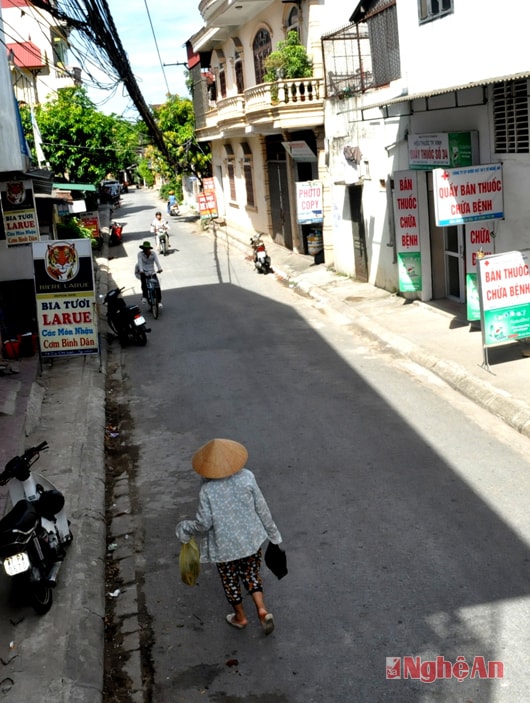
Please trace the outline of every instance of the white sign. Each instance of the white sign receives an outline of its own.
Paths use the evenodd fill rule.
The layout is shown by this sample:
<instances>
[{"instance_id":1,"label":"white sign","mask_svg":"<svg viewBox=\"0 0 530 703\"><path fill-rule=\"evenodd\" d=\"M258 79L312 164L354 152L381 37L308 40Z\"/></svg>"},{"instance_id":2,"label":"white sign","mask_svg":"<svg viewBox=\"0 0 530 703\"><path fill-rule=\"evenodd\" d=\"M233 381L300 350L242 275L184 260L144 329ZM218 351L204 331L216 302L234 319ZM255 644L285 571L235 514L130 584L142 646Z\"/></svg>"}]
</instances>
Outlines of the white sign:
<instances>
[{"instance_id":1,"label":"white sign","mask_svg":"<svg viewBox=\"0 0 530 703\"><path fill-rule=\"evenodd\" d=\"M323 192L322 183L318 181L296 182L297 220L299 224L307 224L323 222Z\"/></svg>"},{"instance_id":2,"label":"white sign","mask_svg":"<svg viewBox=\"0 0 530 703\"><path fill-rule=\"evenodd\" d=\"M504 218L502 164L489 164L456 169L437 169L433 171L433 181L435 212L437 226L441 227L475 221Z\"/></svg>"},{"instance_id":3,"label":"white sign","mask_svg":"<svg viewBox=\"0 0 530 703\"><path fill-rule=\"evenodd\" d=\"M465 230L466 268L466 272L471 273L476 273L477 258L494 254L494 232L489 222L480 222L478 223L466 223Z\"/></svg>"}]
</instances>

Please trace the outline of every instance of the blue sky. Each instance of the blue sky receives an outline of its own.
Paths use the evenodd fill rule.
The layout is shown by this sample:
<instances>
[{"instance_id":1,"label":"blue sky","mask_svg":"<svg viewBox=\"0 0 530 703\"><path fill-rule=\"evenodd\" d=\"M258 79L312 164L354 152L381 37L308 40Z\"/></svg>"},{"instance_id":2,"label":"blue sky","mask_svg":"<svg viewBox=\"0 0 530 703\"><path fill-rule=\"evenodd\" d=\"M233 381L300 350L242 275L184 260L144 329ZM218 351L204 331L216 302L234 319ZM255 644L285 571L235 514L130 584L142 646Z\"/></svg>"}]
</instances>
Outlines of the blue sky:
<instances>
[{"instance_id":1,"label":"blue sky","mask_svg":"<svg viewBox=\"0 0 530 703\"><path fill-rule=\"evenodd\" d=\"M174 3L146 0L109 0L109 6L119 36L146 103L155 104L164 102L168 87L170 92L189 97L185 82L185 66L165 66L162 70L161 63L186 62L185 42L202 28L204 23L198 9L198 3L193 0L178 0ZM137 114L124 87L120 86L114 97L104 104L105 94L89 88L89 96L100 110L108 114L112 112L132 119ZM148 17L150 16L156 38L156 44ZM149 15L146 8L146 2L149 9Z\"/></svg>"}]
</instances>

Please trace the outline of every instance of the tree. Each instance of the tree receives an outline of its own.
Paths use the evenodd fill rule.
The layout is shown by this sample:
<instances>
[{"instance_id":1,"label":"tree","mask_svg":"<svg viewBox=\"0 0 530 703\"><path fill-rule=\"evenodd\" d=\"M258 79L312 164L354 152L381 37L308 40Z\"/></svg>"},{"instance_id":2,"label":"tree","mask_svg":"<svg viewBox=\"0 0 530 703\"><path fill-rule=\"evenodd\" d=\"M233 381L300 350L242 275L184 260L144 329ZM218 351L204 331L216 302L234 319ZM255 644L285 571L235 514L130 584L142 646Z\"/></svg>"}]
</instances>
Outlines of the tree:
<instances>
[{"instance_id":1,"label":"tree","mask_svg":"<svg viewBox=\"0 0 530 703\"><path fill-rule=\"evenodd\" d=\"M154 108L154 116L163 137L169 157L169 162L164 155L159 154L158 165L161 172L171 179L176 173L193 173L201 182L203 175L210 175L211 156L209 146L199 144L195 137L195 123L192 100L169 94L166 102Z\"/></svg>"},{"instance_id":2,"label":"tree","mask_svg":"<svg viewBox=\"0 0 530 703\"><path fill-rule=\"evenodd\" d=\"M71 181L97 184L110 173L117 174L136 163L140 133L137 127L124 120L113 115L108 116L98 111L88 97L85 89L80 87L61 89L53 100L35 108L35 115L42 138L42 148L45 156L57 178ZM34 144L28 108L22 108L23 122L30 147Z\"/></svg>"}]
</instances>

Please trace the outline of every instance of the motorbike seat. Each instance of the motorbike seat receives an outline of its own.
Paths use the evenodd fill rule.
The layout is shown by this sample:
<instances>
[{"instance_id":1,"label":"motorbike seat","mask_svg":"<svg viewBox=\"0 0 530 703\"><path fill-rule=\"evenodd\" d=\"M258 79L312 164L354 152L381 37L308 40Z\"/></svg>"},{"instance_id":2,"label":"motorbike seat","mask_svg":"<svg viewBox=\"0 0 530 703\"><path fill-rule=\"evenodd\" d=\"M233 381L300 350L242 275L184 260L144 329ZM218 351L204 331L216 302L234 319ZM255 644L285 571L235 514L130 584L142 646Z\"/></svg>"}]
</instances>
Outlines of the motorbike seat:
<instances>
[{"instance_id":1,"label":"motorbike seat","mask_svg":"<svg viewBox=\"0 0 530 703\"><path fill-rule=\"evenodd\" d=\"M33 503L23 499L18 501L10 512L0 520L0 533L15 530L26 532L34 528L38 522L39 518L37 510Z\"/></svg>"}]
</instances>

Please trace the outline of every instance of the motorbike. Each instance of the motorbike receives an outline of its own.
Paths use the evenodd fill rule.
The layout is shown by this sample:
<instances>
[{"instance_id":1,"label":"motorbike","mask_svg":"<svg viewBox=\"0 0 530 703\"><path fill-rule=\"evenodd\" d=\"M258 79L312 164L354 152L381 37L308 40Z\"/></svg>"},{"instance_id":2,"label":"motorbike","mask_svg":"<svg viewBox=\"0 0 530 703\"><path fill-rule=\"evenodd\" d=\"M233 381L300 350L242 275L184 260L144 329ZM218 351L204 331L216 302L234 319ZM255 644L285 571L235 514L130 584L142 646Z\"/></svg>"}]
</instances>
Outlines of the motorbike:
<instances>
[{"instance_id":1,"label":"motorbike","mask_svg":"<svg viewBox=\"0 0 530 703\"><path fill-rule=\"evenodd\" d=\"M257 272L265 274L272 272L271 259L267 253L265 245L261 237L262 237L261 233L256 233L251 237L250 242L254 255L254 265Z\"/></svg>"},{"instance_id":2,"label":"motorbike","mask_svg":"<svg viewBox=\"0 0 530 703\"><path fill-rule=\"evenodd\" d=\"M165 229L161 229L158 234L158 238L160 251L164 256L167 256L169 252L169 232Z\"/></svg>"},{"instance_id":3,"label":"motorbike","mask_svg":"<svg viewBox=\"0 0 530 703\"><path fill-rule=\"evenodd\" d=\"M150 275L146 275L147 295L147 302L155 319L159 318L160 303L161 293L159 280L157 274Z\"/></svg>"},{"instance_id":4,"label":"motorbike","mask_svg":"<svg viewBox=\"0 0 530 703\"><path fill-rule=\"evenodd\" d=\"M121 345L125 346L129 343L133 343L143 347L147 342L147 333L151 331L146 325L146 321L142 314L138 305L127 305L121 296L123 288L116 288L108 291L102 302L107 305L107 321L111 330L116 334Z\"/></svg>"},{"instance_id":5,"label":"motorbike","mask_svg":"<svg viewBox=\"0 0 530 703\"><path fill-rule=\"evenodd\" d=\"M123 240L123 228L126 224L122 222L112 221L110 229L109 238L109 246L115 246L121 244Z\"/></svg>"},{"instance_id":6,"label":"motorbike","mask_svg":"<svg viewBox=\"0 0 530 703\"><path fill-rule=\"evenodd\" d=\"M170 207L169 212L170 216L178 216L180 215L180 211L179 204L176 202Z\"/></svg>"},{"instance_id":7,"label":"motorbike","mask_svg":"<svg viewBox=\"0 0 530 703\"><path fill-rule=\"evenodd\" d=\"M0 521L0 560L7 575L12 578L18 596L23 596L38 614L42 615L49 611L53 602L53 590L56 586L58 574L66 553L66 548L73 538L64 508L65 500L63 494L54 487L52 483L42 476L31 471L31 466L38 460L40 453L49 448L46 440L39 445L29 448L20 456L13 457L0 475L0 485L8 484L12 508Z\"/></svg>"}]
</instances>

